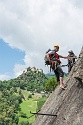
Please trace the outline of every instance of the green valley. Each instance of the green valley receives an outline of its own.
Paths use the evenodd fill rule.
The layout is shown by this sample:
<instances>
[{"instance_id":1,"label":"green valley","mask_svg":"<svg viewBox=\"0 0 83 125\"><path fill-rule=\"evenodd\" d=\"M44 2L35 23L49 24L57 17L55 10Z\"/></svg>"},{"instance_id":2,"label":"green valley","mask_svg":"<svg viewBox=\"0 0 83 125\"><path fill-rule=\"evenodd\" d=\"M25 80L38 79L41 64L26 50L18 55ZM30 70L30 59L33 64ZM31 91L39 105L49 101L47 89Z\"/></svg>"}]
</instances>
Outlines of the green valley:
<instances>
[{"instance_id":1,"label":"green valley","mask_svg":"<svg viewBox=\"0 0 83 125\"><path fill-rule=\"evenodd\" d=\"M28 68L24 70L22 74L18 77L7 81L0 81L0 125L29 125L34 122L35 118L36 117L31 115L30 111L35 112L36 112L41 109L41 108L45 102L48 97L51 91L52 92L54 90L57 85L56 79L52 76L53 77L48 77L44 74L42 70L39 70L34 67L32 68L28 67Z\"/></svg>"}]
</instances>

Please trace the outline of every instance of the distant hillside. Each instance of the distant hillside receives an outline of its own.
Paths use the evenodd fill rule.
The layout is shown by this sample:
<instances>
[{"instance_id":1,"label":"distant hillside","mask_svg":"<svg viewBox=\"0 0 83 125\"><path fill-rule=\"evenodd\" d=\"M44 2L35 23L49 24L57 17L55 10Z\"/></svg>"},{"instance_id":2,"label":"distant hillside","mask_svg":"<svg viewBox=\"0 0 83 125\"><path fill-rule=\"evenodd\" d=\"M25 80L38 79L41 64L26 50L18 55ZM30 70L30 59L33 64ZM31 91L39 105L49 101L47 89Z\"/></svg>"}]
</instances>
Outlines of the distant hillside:
<instances>
[{"instance_id":1,"label":"distant hillside","mask_svg":"<svg viewBox=\"0 0 83 125\"><path fill-rule=\"evenodd\" d=\"M48 78L47 77L43 72L43 70L36 69L35 67L31 68L32 67L27 67L29 68L24 69L23 73L18 77L17 78L6 81L1 82L5 84L3 84L4 87L6 83L8 88L17 87L21 87L19 88L25 90L25 89L29 91L34 91L39 92L43 90L44 89L44 85Z\"/></svg>"},{"instance_id":2,"label":"distant hillside","mask_svg":"<svg viewBox=\"0 0 83 125\"><path fill-rule=\"evenodd\" d=\"M50 72L45 75L47 76L54 76L56 75L52 72Z\"/></svg>"},{"instance_id":3,"label":"distant hillside","mask_svg":"<svg viewBox=\"0 0 83 125\"><path fill-rule=\"evenodd\" d=\"M18 79L25 82L29 82L32 83L33 82L40 83L44 82L45 79L47 79L44 73L43 74L43 70L36 69L35 67L31 68L32 67L29 67L25 69L22 74L18 77L16 78Z\"/></svg>"},{"instance_id":4,"label":"distant hillside","mask_svg":"<svg viewBox=\"0 0 83 125\"><path fill-rule=\"evenodd\" d=\"M47 76L55 76L54 72L50 72L45 75ZM64 76L67 76L68 74L69 73L65 73L64 71Z\"/></svg>"},{"instance_id":5,"label":"distant hillside","mask_svg":"<svg viewBox=\"0 0 83 125\"><path fill-rule=\"evenodd\" d=\"M34 95L36 98L37 94L44 90L44 88L45 84L48 79L44 73L43 74L43 70L36 69L35 67L31 68L29 67L27 68L26 68L20 76L14 79L8 80L9 81L3 80L5 81L0 81L0 125L24 125L24 122L28 125L29 125L28 118L26 122L25 121L21 121L23 122L21 123L18 122L22 122L18 119L22 119L20 115L21 113L22 117L26 116L27 115L22 113L21 110L20 106L24 100L26 102L29 104L28 98L31 98L33 94ZM35 92L36 94L36 96L34 94ZM36 108L35 106L34 108ZM24 109L22 110L24 111ZM31 104L30 105L31 107ZM29 105L28 106L29 108Z\"/></svg>"}]
</instances>

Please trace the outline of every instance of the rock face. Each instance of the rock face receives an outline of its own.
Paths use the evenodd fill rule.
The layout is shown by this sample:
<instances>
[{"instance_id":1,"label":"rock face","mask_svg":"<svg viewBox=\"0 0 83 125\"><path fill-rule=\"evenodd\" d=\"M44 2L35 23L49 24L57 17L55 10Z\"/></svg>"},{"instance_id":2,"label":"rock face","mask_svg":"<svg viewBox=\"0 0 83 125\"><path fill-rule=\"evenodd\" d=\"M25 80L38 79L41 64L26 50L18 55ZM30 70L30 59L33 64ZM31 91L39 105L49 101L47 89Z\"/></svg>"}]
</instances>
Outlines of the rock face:
<instances>
[{"instance_id":1,"label":"rock face","mask_svg":"<svg viewBox=\"0 0 83 125\"><path fill-rule=\"evenodd\" d=\"M45 113L49 114L58 115L56 116L39 115L38 115L35 121L32 125L83 125L83 46L80 54L80 58L77 61L75 65L73 66L72 70L68 76L64 81L64 84L68 85L67 86L66 90L61 90L58 85L58 87L55 90L50 96L42 108L40 112L40 113L47 114Z\"/></svg>"}]
</instances>

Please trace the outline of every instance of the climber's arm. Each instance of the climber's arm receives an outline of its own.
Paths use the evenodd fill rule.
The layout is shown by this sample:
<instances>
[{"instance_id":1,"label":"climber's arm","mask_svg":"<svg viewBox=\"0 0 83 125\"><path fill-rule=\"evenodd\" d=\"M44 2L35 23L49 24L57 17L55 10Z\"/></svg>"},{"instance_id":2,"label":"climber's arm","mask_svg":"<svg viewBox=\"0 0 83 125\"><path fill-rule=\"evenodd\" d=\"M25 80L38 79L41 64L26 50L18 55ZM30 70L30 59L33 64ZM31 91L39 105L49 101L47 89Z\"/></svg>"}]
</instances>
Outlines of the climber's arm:
<instances>
[{"instance_id":1,"label":"climber's arm","mask_svg":"<svg viewBox=\"0 0 83 125\"><path fill-rule=\"evenodd\" d=\"M60 58L69 59L71 58L69 56L65 56L59 55Z\"/></svg>"}]
</instances>

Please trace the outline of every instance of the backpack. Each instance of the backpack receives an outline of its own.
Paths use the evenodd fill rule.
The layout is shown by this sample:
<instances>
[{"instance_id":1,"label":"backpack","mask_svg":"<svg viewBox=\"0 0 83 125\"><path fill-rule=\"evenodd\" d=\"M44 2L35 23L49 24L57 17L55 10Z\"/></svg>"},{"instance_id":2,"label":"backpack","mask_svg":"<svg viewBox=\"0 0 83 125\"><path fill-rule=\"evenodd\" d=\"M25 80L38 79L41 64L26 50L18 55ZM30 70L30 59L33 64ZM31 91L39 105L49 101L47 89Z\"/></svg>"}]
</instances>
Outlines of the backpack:
<instances>
[{"instance_id":1,"label":"backpack","mask_svg":"<svg viewBox=\"0 0 83 125\"><path fill-rule=\"evenodd\" d=\"M45 55L44 59L45 61L45 65L48 65L46 66L50 65L48 58L45 56L47 55ZM55 51L54 50L48 49L45 54L46 54L49 52L51 51ZM50 58L53 59L51 58L55 57L55 54L52 54Z\"/></svg>"},{"instance_id":2,"label":"backpack","mask_svg":"<svg viewBox=\"0 0 83 125\"><path fill-rule=\"evenodd\" d=\"M49 61L46 56L46 54L50 51L52 50L50 49L48 49L45 54L44 61L45 61L45 65L50 65L49 62Z\"/></svg>"},{"instance_id":3,"label":"backpack","mask_svg":"<svg viewBox=\"0 0 83 125\"><path fill-rule=\"evenodd\" d=\"M50 58L52 58L50 59L55 61L56 59L56 62L58 58L59 59L59 55L56 53L54 54L52 54ZM45 63L45 65L50 65L48 58L45 56L47 55L45 55L44 59ZM46 54L49 52L51 51L55 51L54 50L48 49L45 54ZM58 60L59 65L61 62L62 61Z\"/></svg>"}]
</instances>

